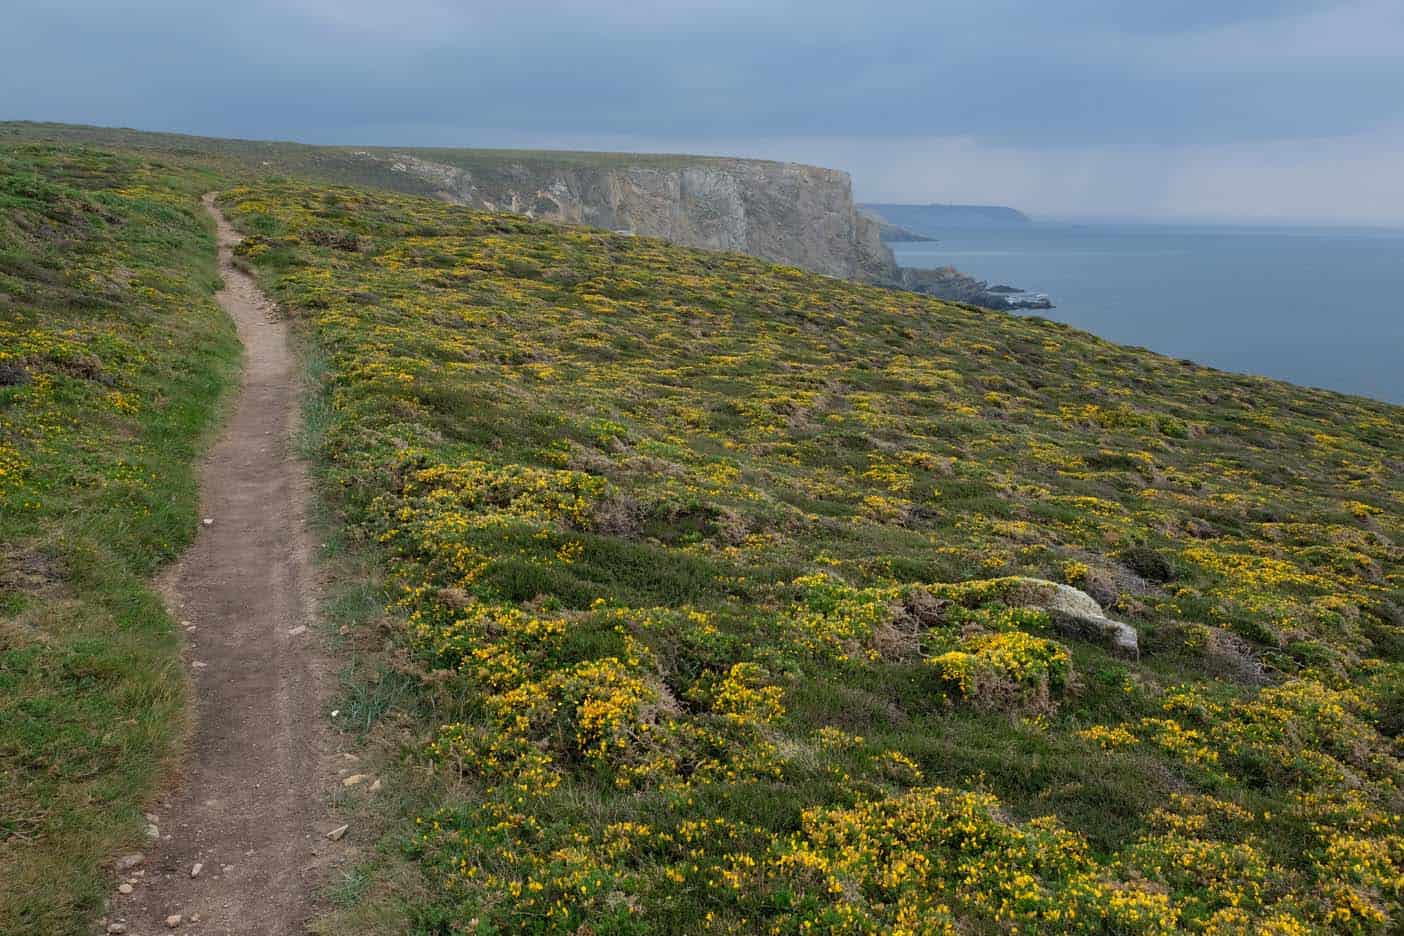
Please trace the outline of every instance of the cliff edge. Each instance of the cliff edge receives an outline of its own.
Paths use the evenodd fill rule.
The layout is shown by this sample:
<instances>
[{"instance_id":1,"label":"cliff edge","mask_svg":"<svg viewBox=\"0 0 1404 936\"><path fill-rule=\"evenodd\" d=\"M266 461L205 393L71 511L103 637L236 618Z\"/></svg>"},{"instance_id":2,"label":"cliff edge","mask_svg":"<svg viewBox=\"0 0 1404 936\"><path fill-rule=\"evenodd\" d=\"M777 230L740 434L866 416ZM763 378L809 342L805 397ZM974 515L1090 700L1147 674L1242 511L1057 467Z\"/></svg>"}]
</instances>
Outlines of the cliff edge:
<instances>
[{"instance_id":1,"label":"cliff edge","mask_svg":"<svg viewBox=\"0 0 1404 936\"><path fill-rule=\"evenodd\" d=\"M541 219L584 224L638 235L659 237L684 246L738 252L840 278L894 284L899 278L893 254L881 238L879 221L856 207L848 173L802 164L708 157L628 156L624 154L522 153L488 159L486 152L446 151L429 159L424 151L361 151L356 155L427 184L442 199L479 209L512 211Z\"/></svg>"}]
</instances>

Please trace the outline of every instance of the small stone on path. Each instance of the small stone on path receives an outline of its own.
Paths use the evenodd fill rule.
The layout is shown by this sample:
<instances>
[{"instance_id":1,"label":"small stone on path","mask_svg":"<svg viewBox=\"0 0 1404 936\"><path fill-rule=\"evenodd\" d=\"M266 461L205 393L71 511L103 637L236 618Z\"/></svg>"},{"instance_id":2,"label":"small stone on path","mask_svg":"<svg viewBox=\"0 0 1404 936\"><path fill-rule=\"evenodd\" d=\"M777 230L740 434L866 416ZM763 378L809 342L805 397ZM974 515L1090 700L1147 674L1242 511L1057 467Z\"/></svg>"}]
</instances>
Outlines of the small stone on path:
<instances>
[{"instance_id":1,"label":"small stone on path","mask_svg":"<svg viewBox=\"0 0 1404 936\"><path fill-rule=\"evenodd\" d=\"M180 925L182 921L182 916L178 914L173 914L165 918L166 926L173 929Z\"/></svg>"},{"instance_id":2,"label":"small stone on path","mask_svg":"<svg viewBox=\"0 0 1404 936\"><path fill-rule=\"evenodd\" d=\"M124 895L130 895L133 891L133 886L129 883L124 882L118 886L118 892Z\"/></svg>"},{"instance_id":3,"label":"small stone on path","mask_svg":"<svg viewBox=\"0 0 1404 936\"><path fill-rule=\"evenodd\" d=\"M190 876L192 879L198 877L203 868L203 863L197 862L191 867Z\"/></svg>"},{"instance_id":4,"label":"small stone on path","mask_svg":"<svg viewBox=\"0 0 1404 936\"><path fill-rule=\"evenodd\" d=\"M126 924L118 922L112 922L106 928L106 933L115 935L128 933Z\"/></svg>"},{"instance_id":5,"label":"small stone on path","mask_svg":"<svg viewBox=\"0 0 1404 936\"><path fill-rule=\"evenodd\" d=\"M349 829L349 825L344 824L334 829L327 833L327 837L333 841L339 841L346 833Z\"/></svg>"}]
</instances>

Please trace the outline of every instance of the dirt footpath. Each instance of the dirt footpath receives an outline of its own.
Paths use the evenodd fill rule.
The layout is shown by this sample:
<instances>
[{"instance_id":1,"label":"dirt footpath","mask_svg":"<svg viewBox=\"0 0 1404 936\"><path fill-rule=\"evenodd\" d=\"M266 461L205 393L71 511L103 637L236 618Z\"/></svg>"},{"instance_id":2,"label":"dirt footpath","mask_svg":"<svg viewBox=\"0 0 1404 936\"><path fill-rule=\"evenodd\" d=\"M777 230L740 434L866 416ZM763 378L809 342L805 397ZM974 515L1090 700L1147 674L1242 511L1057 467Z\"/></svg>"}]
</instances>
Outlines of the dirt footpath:
<instances>
[{"instance_id":1,"label":"dirt footpath","mask_svg":"<svg viewBox=\"0 0 1404 936\"><path fill-rule=\"evenodd\" d=\"M277 935L302 932L325 868L346 845L326 837L335 825L328 808L334 754L325 712L331 669L312 630L316 593L307 520L308 478L292 447L299 414L299 371L284 324L271 318L271 306L250 277L232 266L230 248L239 238L206 196L205 204L219 225L219 267L226 283L217 300L236 322L246 351L245 379L237 407L201 470L202 525L196 542L160 582L172 614L186 630L194 709L187 763L177 788L148 815L151 840L139 862L118 860L118 890L104 924L110 932L146 936L159 933Z\"/></svg>"}]
</instances>

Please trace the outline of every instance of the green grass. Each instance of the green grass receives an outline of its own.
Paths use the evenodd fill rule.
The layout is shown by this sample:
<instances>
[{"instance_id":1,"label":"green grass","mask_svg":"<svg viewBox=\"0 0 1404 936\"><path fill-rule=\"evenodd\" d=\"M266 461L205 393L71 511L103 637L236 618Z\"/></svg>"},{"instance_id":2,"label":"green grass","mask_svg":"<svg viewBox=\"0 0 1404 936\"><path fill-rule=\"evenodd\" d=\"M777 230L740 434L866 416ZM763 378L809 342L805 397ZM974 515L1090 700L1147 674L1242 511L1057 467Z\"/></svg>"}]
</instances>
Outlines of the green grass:
<instances>
[{"instance_id":1,"label":"green grass","mask_svg":"<svg viewBox=\"0 0 1404 936\"><path fill-rule=\"evenodd\" d=\"M168 772L188 717L178 633L149 581L193 536L197 498L192 468L237 371L240 350L231 324L214 303L214 244L197 197L214 179L107 153L67 147L0 144L0 368L7 375L0 384L0 882L0 932L87 933L108 887L103 864L119 850L139 844L142 807Z\"/></svg>"},{"instance_id":2,"label":"green grass","mask_svg":"<svg viewBox=\"0 0 1404 936\"><path fill-rule=\"evenodd\" d=\"M337 614L390 645L349 679L346 711L378 748L402 795L374 806L377 851L362 899L323 920L324 931L359 932L407 919L418 932L738 932L997 931L1008 921L1042 932L1385 932L1399 920L1399 754L1394 737L1400 685L1400 409L1381 403L1220 372L1113 345L1063 326L837 282L739 257L459 210L425 200L272 180L223 199L249 238L242 255L294 318L319 375L314 407L322 491L390 601L389 616L373 615L366 589L349 592ZM997 577L1017 573L1070 581L1091 591L1143 633L1139 661L1062 637ZM955 603L914 630L906 606L935 597Z\"/></svg>"}]
</instances>

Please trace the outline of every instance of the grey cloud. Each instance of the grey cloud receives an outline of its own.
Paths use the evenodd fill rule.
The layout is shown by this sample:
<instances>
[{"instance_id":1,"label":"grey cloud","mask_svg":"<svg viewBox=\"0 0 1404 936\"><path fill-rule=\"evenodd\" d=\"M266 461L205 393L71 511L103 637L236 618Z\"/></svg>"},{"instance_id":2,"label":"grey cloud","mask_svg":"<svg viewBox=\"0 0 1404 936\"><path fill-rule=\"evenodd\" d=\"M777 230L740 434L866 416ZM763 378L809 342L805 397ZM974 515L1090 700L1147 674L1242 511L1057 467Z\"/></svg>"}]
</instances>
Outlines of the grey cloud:
<instances>
[{"instance_id":1,"label":"grey cloud","mask_svg":"<svg viewBox=\"0 0 1404 936\"><path fill-rule=\"evenodd\" d=\"M1404 7L1395 0L1209 0L1156 4L1103 0L978 0L869 4L790 0L522 0L513 4L424 0L249 0L240 4L138 0L122 4L86 0L0 1L0 117L66 120L317 142L494 145L505 139L647 138L675 150L685 141L727 140L767 147L766 141L843 138L874 153L880 140L962 140L991 152L1108 153L1148 166L1137 147L1182 154L1194 147L1285 147L1316 138L1363 138L1404 118ZM418 127L414 138L386 135Z\"/></svg>"}]
</instances>

